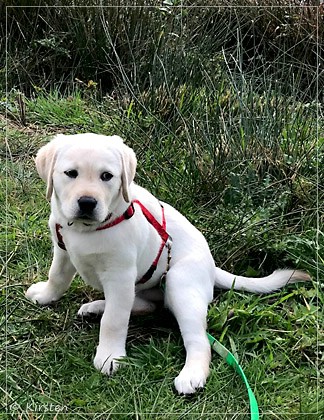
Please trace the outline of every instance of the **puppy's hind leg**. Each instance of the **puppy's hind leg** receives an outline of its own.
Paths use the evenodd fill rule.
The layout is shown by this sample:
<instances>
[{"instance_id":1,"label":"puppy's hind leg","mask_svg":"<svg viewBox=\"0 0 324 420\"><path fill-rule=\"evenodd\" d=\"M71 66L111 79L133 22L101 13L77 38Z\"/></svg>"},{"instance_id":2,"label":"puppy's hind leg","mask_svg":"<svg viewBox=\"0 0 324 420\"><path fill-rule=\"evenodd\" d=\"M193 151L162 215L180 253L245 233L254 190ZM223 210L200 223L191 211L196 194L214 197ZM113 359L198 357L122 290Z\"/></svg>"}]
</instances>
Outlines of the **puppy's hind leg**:
<instances>
[{"instance_id":1,"label":"puppy's hind leg","mask_svg":"<svg viewBox=\"0 0 324 420\"><path fill-rule=\"evenodd\" d=\"M164 300L164 295L160 288L154 288L142 290L137 292L132 309L132 315L143 315L151 313L155 311L156 307L155 303Z\"/></svg>"},{"instance_id":2,"label":"puppy's hind leg","mask_svg":"<svg viewBox=\"0 0 324 420\"><path fill-rule=\"evenodd\" d=\"M78 312L78 316L100 316L103 314L105 307L105 300L97 300L87 303L83 304L80 308ZM134 315L141 315L150 313L154 311L156 307L154 303L140 297L141 296L136 296L134 302L131 313Z\"/></svg>"},{"instance_id":3,"label":"puppy's hind leg","mask_svg":"<svg viewBox=\"0 0 324 420\"><path fill-rule=\"evenodd\" d=\"M179 394L192 394L198 389L204 386L209 373L209 366L211 358L211 348L206 333L206 320L208 304L208 295L196 285L201 282L201 278L198 277L194 279L192 277L196 270L187 272L186 268L174 266L167 274L165 297L166 304L176 317L183 339L186 352L186 360L183 368L175 380L175 387ZM200 276L205 273L200 273Z\"/></svg>"},{"instance_id":4,"label":"puppy's hind leg","mask_svg":"<svg viewBox=\"0 0 324 420\"><path fill-rule=\"evenodd\" d=\"M85 316L100 315L104 312L105 306L105 300L97 300L82 305L79 310L78 312L78 316Z\"/></svg>"},{"instance_id":5,"label":"puppy's hind leg","mask_svg":"<svg viewBox=\"0 0 324 420\"><path fill-rule=\"evenodd\" d=\"M146 299L142 298L141 294L140 296L136 296L133 305L131 312L132 315L143 315L151 313L155 311L156 307L156 305L152 302Z\"/></svg>"}]
</instances>

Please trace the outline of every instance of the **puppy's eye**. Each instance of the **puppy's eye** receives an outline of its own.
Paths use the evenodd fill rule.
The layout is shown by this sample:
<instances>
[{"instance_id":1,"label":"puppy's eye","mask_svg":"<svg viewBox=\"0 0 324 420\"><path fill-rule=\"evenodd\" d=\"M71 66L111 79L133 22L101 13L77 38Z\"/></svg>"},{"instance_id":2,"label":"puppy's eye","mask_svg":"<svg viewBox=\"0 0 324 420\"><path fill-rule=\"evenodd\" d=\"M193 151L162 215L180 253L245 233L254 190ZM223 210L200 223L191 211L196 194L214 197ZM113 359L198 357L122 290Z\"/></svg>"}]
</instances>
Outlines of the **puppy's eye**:
<instances>
[{"instance_id":1,"label":"puppy's eye","mask_svg":"<svg viewBox=\"0 0 324 420\"><path fill-rule=\"evenodd\" d=\"M69 171L65 171L64 174L71 178L75 178L79 175L78 174L77 170L67 170Z\"/></svg>"},{"instance_id":2,"label":"puppy's eye","mask_svg":"<svg viewBox=\"0 0 324 420\"><path fill-rule=\"evenodd\" d=\"M112 179L113 175L111 173L107 172L103 172L100 177L102 181L108 181Z\"/></svg>"}]
</instances>

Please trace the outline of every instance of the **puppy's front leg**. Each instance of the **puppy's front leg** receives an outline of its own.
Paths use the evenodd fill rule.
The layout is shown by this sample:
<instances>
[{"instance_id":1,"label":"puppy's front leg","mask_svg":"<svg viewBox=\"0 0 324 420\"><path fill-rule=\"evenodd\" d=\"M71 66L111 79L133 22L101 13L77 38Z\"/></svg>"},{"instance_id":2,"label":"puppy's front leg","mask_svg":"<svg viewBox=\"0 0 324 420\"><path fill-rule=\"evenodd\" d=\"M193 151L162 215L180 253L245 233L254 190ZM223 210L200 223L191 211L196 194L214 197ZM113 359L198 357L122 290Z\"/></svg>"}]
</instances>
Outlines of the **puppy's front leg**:
<instances>
[{"instance_id":1,"label":"puppy's front leg","mask_svg":"<svg viewBox=\"0 0 324 420\"><path fill-rule=\"evenodd\" d=\"M56 244L54 247L54 254L53 259L49 273L49 277L47 282L39 282L34 284L29 287L26 293L26 297L34 302L42 305L46 305L58 300L70 286L71 282L76 271L75 267L72 264L67 251L60 249Z\"/></svg>"},{"instance_id":2,"label":"puppy's front leg","mask_svg":"<svg viewBox=\"0 0 324 420\"><path fill-rule=\"evenodd\" d=\"M118 359L127 355L125 349L128 326L131 311L135 297L135 283L136 273L130 270L124 272L113 275L109 275L109 279L104 279L103 286L105 297L105 307L100 326L99 343L94 361L94 366L103 373L110 375L118 368Z\"/></svg>"}]
</instances>

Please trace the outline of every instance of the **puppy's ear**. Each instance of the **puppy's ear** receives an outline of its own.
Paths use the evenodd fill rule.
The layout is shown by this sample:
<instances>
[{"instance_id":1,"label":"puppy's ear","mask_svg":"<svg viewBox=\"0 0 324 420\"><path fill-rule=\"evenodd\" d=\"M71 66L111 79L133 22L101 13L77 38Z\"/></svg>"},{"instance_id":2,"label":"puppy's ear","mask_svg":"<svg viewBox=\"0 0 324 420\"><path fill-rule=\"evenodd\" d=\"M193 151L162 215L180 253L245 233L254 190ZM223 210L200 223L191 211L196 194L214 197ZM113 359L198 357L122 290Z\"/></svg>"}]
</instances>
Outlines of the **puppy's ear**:
<instances>
[{"instance_id":1,"label":"puppy's ear","mask_svg":"<svg viewBox=\"0 0 324 420\"><path fill-rule=\"evenodd\" d=\"M47 144L40 149L37 154L35 160L36 168L40 177L45 181L47 185L46 198L50 200L53 190L53 172L59 147L62 142L64 135L57 135Z\"/></svg>"},{"instance_id":2,"label":"puppy's ear","mask_svg":"<svg viewBox=\"0 0 324 420\"><path fill-rule=\"evenodd\" d=\"M122 183L121 187L122 189L122 193L123 197L126 202L130 202L129 189L130 185L134 179L136 171L137 161L136 156L133 150L129 147L124 144L121 150L122 165L123 167L121 179Z\"/></svg>"}]
</instances>

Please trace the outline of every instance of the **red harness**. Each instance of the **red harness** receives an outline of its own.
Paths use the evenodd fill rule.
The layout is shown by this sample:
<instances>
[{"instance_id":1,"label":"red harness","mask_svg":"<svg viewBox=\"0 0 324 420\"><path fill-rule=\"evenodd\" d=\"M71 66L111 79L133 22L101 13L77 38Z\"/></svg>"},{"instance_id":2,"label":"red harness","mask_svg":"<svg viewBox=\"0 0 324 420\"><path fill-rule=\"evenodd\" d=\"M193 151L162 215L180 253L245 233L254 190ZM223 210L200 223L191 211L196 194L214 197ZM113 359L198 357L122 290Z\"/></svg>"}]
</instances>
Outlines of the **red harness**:
<instances>
[{"instance_id":1,"label":"red harness","mask_svg":"<svg viewBox=\"0 0 324 420\"><path fill-rule=\"evenodd\" d=\"M133 200L131 204L123 214L114 220L96 229L98 231L106 229L114 226L125 220L129 219L134 215L135 211L134 204L139 205L143 214L147 220L155 229L161 238L162 242L159 249L156 257L150 267L141 279L137 282L142 284L149 280L152 276L157 267L160 258L164 248L167 244L168 240L172 240L170 236L166 230L166 221L164 212L164 208L161 204L162 214L162 225L156 219L144 205L138 200ZM56 224L55 227L57 239L57 244L61 249L66 250L62 235L59 231L63 228L60 224ZM170 254L170 249L169 247L168 264L169 266Z\"/></svg>"}]
</instances>

